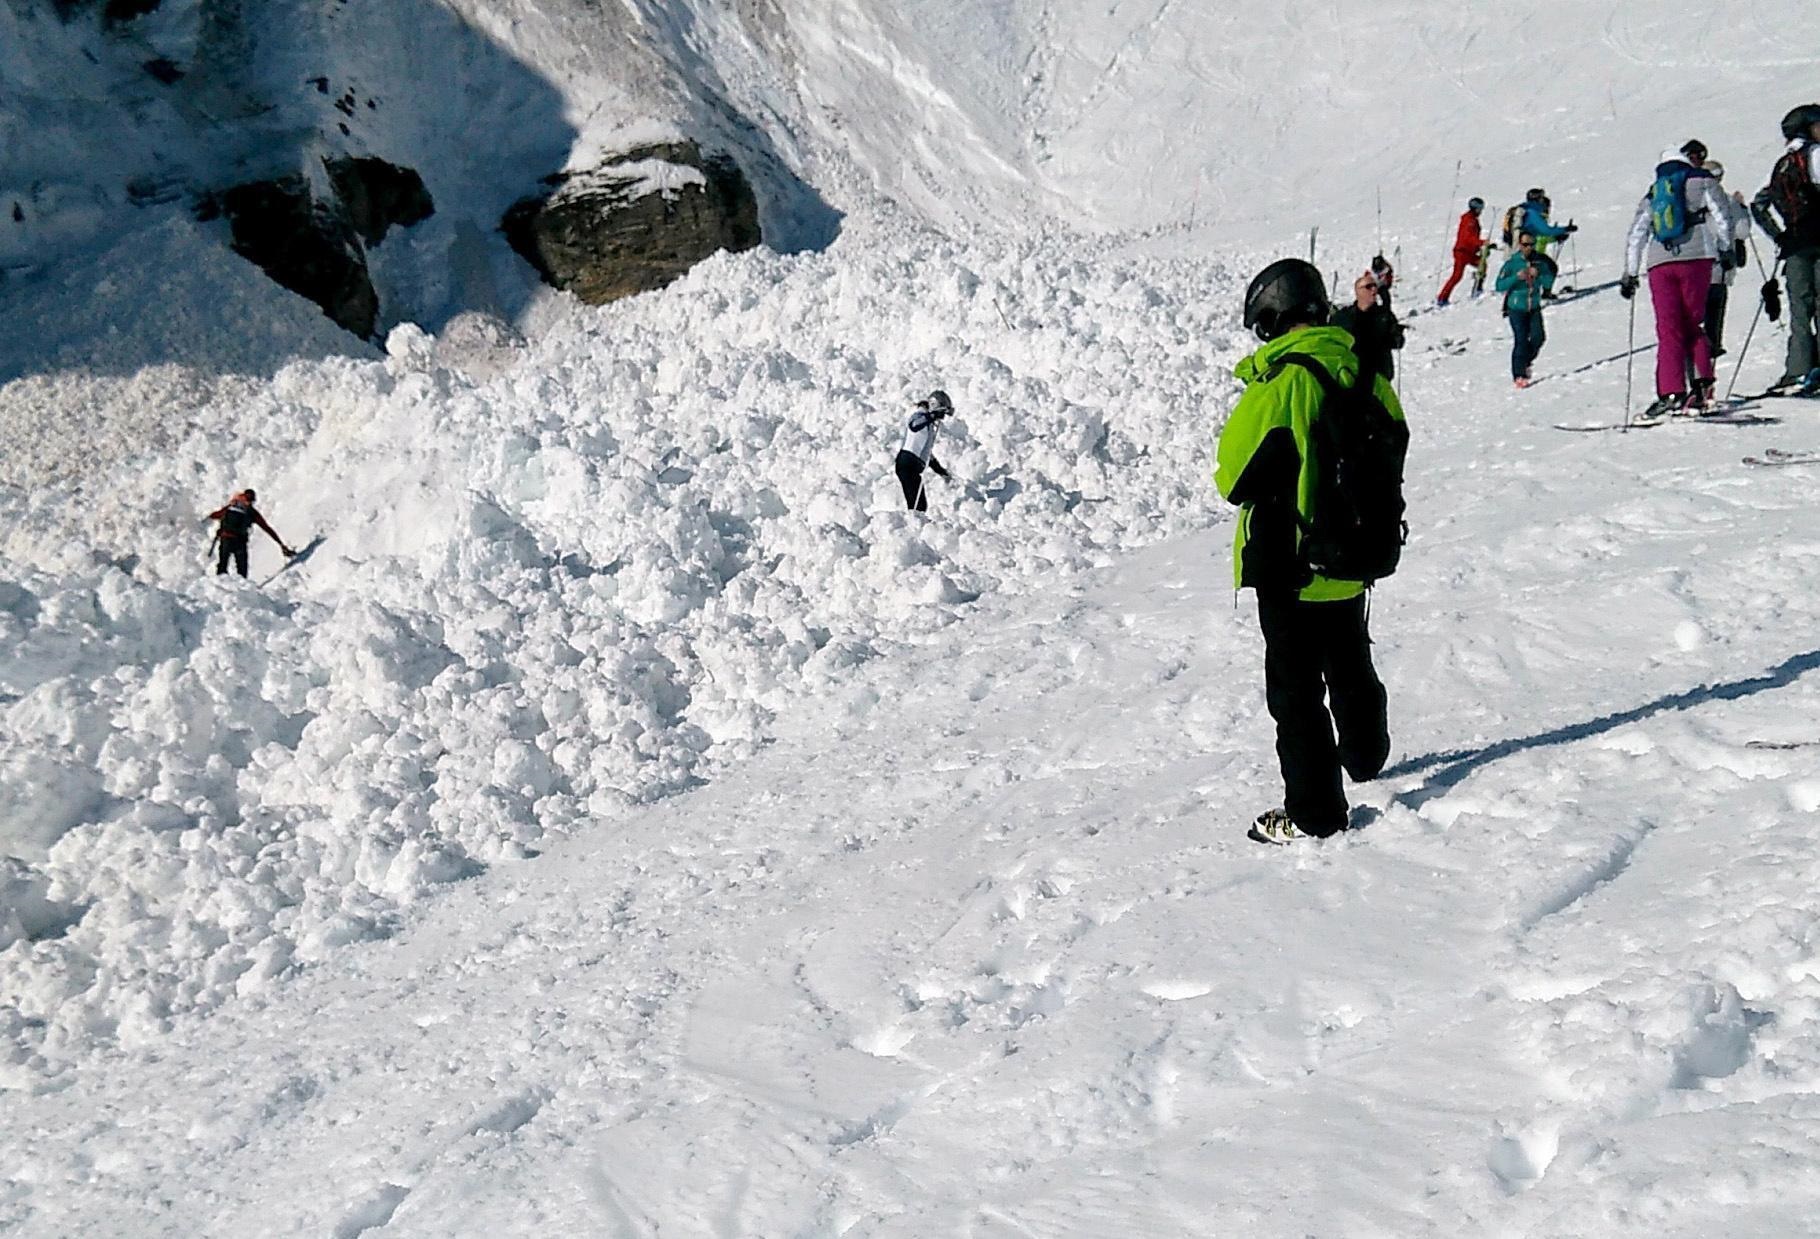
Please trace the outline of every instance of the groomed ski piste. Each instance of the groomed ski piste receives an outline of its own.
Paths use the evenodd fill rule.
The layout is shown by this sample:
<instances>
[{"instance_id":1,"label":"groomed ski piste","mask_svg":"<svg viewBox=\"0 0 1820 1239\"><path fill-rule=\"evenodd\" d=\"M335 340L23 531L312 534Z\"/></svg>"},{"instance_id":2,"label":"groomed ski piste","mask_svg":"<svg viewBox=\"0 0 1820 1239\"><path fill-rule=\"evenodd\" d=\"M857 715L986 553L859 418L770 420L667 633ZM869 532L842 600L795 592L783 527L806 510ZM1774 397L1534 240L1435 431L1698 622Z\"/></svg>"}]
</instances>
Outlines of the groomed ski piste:
<instances>
[{"instance_id":1,"label":"groomed ski piste","mask_svg":"<svg viewBox=\"0 0 1820 1239\"><path fill-rule=\"evenodd\" d=\"M1169 6L1014 5L969 23L947 5L850 3L821 18L744 5L760 39L712 6L634 7L685 73L772 120L777 150L845 216L831 246L712 258L669 289L595 310L546 293L507 320L472 312L355 343L170 205L0 285L15 331L0 359L0 1232L28 1236L483 1235L991 1237L1820 1235L1820 551L1819 464L1744 465L1820 448L1820 402L1764 400L1742 418L1573 435L1556 426L1623 423L1628 360L1640 409L1652 392L1651 312L1605 289L1551 308L1536 387L1514 391L1495 298L1413 314L1399 381L1411 428L1411 544L1371 604L1395 747L1383 778L1351 789L1358 829L1326 843L1264 849L1243 833L1280 795L1253 600L1231 590L1231 518L1210 485L1213 438L1236 397L1244 281L1320 225L1319 262L1347 284L1377 248L1376 185L1404 311L1431 299L1460 199L1504 205L1538 183L1582 226L1562 282L1607 287L1657 151L1697 133L1748 194L1769 170L1780 113L1816 93L1802 5L1764 3L1704 52L1685 40L1692 6L1544 5L1513 42L1499 15L1406 1L1249 22ZM890 465L910 402L938 385L955 398L926 519L904 512ZM255 535L251 582L211 577L204 515L246 484L304 563ZM537 44L523 29L570 10L555 2L484 28L581 99L609 44ZM1737 390L1758 391L1780 372L1782 328L1758 323ZM1740 353L1760 276L1736 286L1720 389Z\"/></svg>"}]
</instances>

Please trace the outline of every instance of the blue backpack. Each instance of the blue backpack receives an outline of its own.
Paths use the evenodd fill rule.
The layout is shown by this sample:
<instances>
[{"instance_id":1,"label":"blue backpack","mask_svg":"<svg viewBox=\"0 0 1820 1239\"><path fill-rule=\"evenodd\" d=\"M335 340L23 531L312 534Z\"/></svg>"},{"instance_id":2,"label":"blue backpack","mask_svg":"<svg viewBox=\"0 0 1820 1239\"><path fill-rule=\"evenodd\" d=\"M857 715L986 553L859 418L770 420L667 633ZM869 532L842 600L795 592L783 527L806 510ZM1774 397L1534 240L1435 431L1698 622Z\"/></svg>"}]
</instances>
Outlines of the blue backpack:
<instances>
[{"instance_id":1,"label":"blue backpack","mask_svg":"<svg viewBox=\"0 0 1820 1239\"><path fill-rule=\"evenodd\" d=\"M1689 177L1696 175L1696 170L1684 163L1660 164L1648 197L1651 235L1671 252L1675 252L1705 216L1705 211L1689 212L1686 187Z\"/></svg>"}]
</instances>

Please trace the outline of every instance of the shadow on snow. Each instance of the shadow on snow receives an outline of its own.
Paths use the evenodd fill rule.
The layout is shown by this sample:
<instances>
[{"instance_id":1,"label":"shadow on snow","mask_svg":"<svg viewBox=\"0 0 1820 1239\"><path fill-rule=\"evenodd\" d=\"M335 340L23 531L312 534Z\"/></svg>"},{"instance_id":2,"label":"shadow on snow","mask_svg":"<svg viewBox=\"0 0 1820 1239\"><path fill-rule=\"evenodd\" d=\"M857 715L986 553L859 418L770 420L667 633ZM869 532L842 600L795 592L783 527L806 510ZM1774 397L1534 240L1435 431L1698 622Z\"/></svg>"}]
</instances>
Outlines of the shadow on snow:
<instances>
[{"instance_id":1,"label":"shadow on snow","mask_svg":"<svg viewBox=\"0 0 1820 1239\"><path fill-rule=\"evenodd\" d=\"M1446 792L1486 765L1521 752L1577 742L1665 713L1690 710L1713 702L1739 699L1766 691L1787 687L1799 678L1820 668L1820 650L1794 655L1764 673L1739 680L1701 686L1665 696L1633 708L1523 737L1499 741L1477 749L1461 749L1409 758L1383 771L1379 778L1393 778L1431 771L1420 785L1397 795L1395 801L1414 809Z\"/></svg>"}]
</instances>

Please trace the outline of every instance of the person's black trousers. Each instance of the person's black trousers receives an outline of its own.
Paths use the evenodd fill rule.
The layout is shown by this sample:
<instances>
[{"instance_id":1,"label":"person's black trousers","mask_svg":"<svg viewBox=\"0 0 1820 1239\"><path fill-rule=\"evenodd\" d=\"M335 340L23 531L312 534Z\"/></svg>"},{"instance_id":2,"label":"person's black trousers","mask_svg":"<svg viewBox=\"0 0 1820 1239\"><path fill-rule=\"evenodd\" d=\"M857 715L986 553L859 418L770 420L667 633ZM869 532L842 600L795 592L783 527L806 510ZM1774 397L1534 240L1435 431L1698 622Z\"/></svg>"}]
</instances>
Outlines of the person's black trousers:
<instances>
[{"instance_id":1,"label":"person's black trousers","mask_svg":"<svg viewBox=\"0 0 1820 1239\"><path fill-rule=\"evenodd\" d=\"M1784 275L1787 291L1786 305L1790 334L1787 352L1786 376L1799 379L1804 377L1820 364L1820 346L1816 342L1815 325L1817 312L1820 308L1820 251L1804 250L1785 258Z\"/></svg>"},{"instance_id":2,"label":"person's black trousers","mask_svg":"<svg viewBox=\"0 0 1820 1239\"><path fill-rule=\"evenodd\" d=\"M1723 283L1714 283L1709 289L1703 326L1713 355L1718 356L1723 350L1723 336L1725 316L1728 304L1728 287Z\"/></svg>"},{"instance_id":3,"label":"person's black trousers","mask_svg":"<svg viewBox=\"0 0 1820 1239\"><path fill-rule=\"evenodd\" d=\"M218 540L217 575L223 575L228 572L230 557L238 573L245 578L248 574L248 538L229 539L223 538Z\"/></svg>"},{"instance_id":4,"label":"person's black trousers","mask_svg":"<svg viewBox=\"0 0 1820 1239\"><path fill-rule=\"evenodd\" d=\"M895 467L909 509L917 511L928 511L924 483L924 464L914 453L907 450L900 450L896 458Z\"/></svg>"},{"instance_id":5,"label":"person's black trousers","mask_svg":"<svg viewBox=\"0 0 1820 1239\"><path fill-rule=\"evenodd\" d=\"M1519 311L1513 309L1509 316L1514 338L1512 357L1512 379L1529 377L1529 369L1546 341L1546 335L1542 310Z\"/></svg>"},{"instance_id":6,"label":"person's black trousers","mask_svg":"<svg viewBox=\"0 0 1820 1239\"><path fill-rule=\"evenodd\" d=\"M1345 828L1349 813L1341 782L1341 768L1357 782L1378 775L1389 753L1385 691L1371 663L1366 596L1339 602L1303 602L1291 593L1259 593L1259 619L1265 642L1265 702L1277 729L1276 746L1285 787L1284 808L1297 827L1309 835L1326 836Z\"/></svg>"}]
</instances>

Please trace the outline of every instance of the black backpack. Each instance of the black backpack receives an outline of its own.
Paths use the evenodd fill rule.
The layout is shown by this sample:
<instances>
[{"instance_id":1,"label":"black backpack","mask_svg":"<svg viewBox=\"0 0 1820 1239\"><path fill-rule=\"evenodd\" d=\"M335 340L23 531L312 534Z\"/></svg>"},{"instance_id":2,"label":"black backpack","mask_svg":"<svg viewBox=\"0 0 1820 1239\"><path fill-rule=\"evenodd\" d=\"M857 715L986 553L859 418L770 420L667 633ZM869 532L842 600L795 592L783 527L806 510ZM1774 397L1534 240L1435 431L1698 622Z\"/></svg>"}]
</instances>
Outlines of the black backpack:
<instances>
[{"instance_id":1,"label":"black backpack","mask_svg":"<svg viewBox=\"0 0 1820 1239\"><path fill-rule=\"evenodd\" d=\"M1408 439L1407 425L1393 417L1373 391L1375 377L1362 364L1352 386L1343 387L1320 362L1305 354L1285 353L1277 361L1297 365L1312 374L1323 388L1323 401L1308 431L1317 467L1312 519L1303 519L1302 557L1312 569L1329 578L1370 583L1394 573L1408 535L1402 486Z\"/></svg>"},{"instance_id":2,"label":"black backpack","mask_svg":"<svg viewBox=\"0 0 1820 1239\"><path fill-rule=\"evenodd\" d=\"M219 531L222 538L230 540L245 537L253 523L252 508L242 502L233 502L224 510L220 522Z\"/></svg>"},{"instance_id":3,"label":"black backpack","mask_svg":"<svg viewBox=\"0 0 1820 1239\"><path fill-rule=\"evenodd\" d=\"M1809 173L1810 146L1786 152L1775 165L1768 188L1768 201L1782 220L1787 240L1785 251L1820 243L1820 188L1815 185Z\"/></svg>"}]
</instances>

